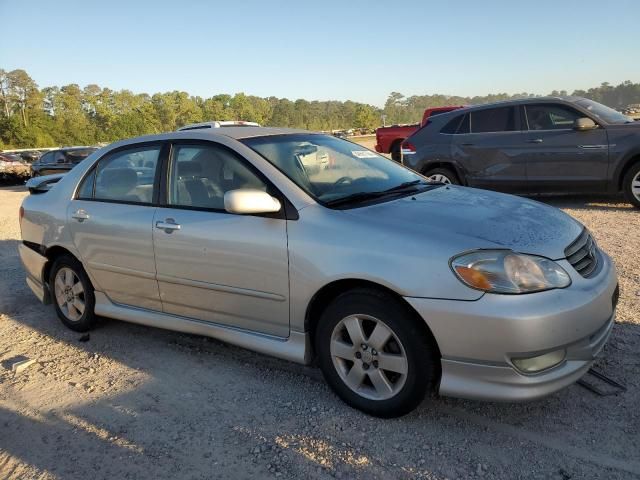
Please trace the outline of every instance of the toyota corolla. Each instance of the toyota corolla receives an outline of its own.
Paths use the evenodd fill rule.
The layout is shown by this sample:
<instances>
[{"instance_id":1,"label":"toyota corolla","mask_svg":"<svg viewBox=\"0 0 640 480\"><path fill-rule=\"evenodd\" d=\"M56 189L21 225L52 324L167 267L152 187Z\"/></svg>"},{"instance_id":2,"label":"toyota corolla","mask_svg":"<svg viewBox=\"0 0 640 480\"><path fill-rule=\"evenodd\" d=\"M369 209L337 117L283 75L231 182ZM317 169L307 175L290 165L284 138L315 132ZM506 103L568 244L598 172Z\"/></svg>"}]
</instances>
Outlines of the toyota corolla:
<instances>
[{"instance_id":1,"label":"toyota corolla","mask_svg":"<svg viewBox=\"0 0 640 480\"><path fill-rule=\"evenodd\" d=\"M90 330L99 316L211 337L291 361L318 364L331 388L348 404L374 415L386 417L403 415L416 407L430 390L443 395L488 400L528 400L548 395L576 381L587 371L606 342L613 326L618 289L615 267L584 226L561 211L540 203L504 194L430 182L426 178L356 144L335 137L298 130L252 127L193 130L122 140L96 152L66 175L33 178L20 212L23 242L19 247L28 285L43 303L52 303L63 324L77 331ZM309 169L307 159L322 154L325 167Z\"/></svg>"}]
</instances>

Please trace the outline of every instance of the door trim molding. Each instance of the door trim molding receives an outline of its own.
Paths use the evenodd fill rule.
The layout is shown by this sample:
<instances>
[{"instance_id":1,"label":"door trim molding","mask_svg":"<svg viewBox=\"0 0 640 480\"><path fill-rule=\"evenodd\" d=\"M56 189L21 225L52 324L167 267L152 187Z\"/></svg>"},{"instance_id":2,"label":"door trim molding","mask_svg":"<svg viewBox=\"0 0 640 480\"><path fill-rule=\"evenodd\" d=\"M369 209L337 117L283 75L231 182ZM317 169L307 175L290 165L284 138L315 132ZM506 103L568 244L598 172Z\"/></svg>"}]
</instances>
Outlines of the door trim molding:
<instances>
[{"instance_id":1,"label":"door trim molding","mask_svg":"<svg viewBox=\"0 0 640 480\"><path fill-rule=\"evenodd\" d=\"M255 290L242 288L187 279L180 278L167 275L157 274L156 277L158 282L162 282L210 290L246 296L249 296L281 302L287 300L284 296L277 294Z\"/></svg>"},{"instance_id":2,"label":"door trim molding","mask_svg":"<svg viewBox=\"0 0 640 480\"><path fill-rule=\"evenodd\" d=\"M93 269L100 270L131 276L148 279L155 280L156 278L155 272L146 272L128 268L105 264L97 262L88 262L88 266Z\"/></svg>"}]
</instances>

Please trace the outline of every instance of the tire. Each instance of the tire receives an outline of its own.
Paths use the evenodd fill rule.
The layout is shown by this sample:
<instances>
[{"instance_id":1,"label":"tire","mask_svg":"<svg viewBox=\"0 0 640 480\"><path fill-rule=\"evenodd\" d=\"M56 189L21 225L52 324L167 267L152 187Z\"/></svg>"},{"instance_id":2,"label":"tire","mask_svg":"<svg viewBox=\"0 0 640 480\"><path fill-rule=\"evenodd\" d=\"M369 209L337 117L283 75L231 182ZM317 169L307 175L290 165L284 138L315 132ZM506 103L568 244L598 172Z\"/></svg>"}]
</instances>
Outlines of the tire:
<instances>
[{"instance_id":1,"label":"tire","mask_svg":"<svg viewBox=\"0 0 640 480\"><path fill-rule=\"evenodd\" d=\"M424 174L425 177L432 179L432 181L438 181L447 184L460 185L460 181L457 176L455 172L448 168L440 167L429 170L427 170Z\"/></svg>"},{"instance_id":2,"label":"tire","mask_svg":"<svg viewBox=\"0 0 640 480\"><path fill-rule=\"evenodd\" d=\"M62 255L54 260L51 270L49 282L54 306L58 316L65 326L75 331L82 332L90 330L96 322L96 317L94 311L95 299L93 286L80 262L70 255Z\"/></svg>"},{"instance_id":3,"label":"tire","mask_svg":"<svg viewBox=\"0 0 640 480\"><path fill-rule=\"evenodd\" d=\"M391 147L390 151L391 157L391 159L399 163L401 162L401 143L400 141L396 141Z\"/></svg>"},{"instance_id":4,"label":"tire","mask_svg":"<svg viewBox=\"0 0 640 480\"><path fill-rule=\"evenodd\" d=\"M623 191L626 198L631 204L637 208L640 208L640 162L636 162L625 175L623 182Z\"/></svg>"},{"instance_id":5,"label":"tire","mask_svg":"<svg viewBox=\"0 0 640 480\"><path fill-rule=\"evenodd\" d=\"M419 405L429 390L434 391L440 377L440 355L435 341L409 308L393 296L371 289L356 289L339 295L323 312L316 329L315 344L319 365L327 382L339 397L349 405L371 415L386 418L397 417L407 414ZM374 335L379 327L383 333L386 329L391 332L388 340L380 341L386 335ZM357 345L361 340L350 332L357 332L356 324L361 327L363 344Z\"/></svg>"}]
</instances>

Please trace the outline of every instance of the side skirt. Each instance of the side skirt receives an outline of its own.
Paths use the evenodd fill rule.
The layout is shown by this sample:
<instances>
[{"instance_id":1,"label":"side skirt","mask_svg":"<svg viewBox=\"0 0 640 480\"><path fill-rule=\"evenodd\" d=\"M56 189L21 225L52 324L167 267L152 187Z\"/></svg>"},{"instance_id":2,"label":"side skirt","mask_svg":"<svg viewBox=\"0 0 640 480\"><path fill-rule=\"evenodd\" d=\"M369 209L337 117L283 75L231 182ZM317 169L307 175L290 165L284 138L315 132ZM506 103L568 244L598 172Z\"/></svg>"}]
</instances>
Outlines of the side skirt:
<instances>
[{"instance_id":1,"label":"side skirt","mask_svg":"<svg viewBox=\"0 0 640 480\"><path fill-rule=\"evenodd\" d=\"M290 337L284 338L258 333L214 323L202 321L125 305L115 304L102 292L95 291L95 311L97 315L143 325L211 337L247 349L293 362L304 364L309 364L311 360L311 351L309 334L300 332L290 331Z\"/></svg>"}]
</instances>

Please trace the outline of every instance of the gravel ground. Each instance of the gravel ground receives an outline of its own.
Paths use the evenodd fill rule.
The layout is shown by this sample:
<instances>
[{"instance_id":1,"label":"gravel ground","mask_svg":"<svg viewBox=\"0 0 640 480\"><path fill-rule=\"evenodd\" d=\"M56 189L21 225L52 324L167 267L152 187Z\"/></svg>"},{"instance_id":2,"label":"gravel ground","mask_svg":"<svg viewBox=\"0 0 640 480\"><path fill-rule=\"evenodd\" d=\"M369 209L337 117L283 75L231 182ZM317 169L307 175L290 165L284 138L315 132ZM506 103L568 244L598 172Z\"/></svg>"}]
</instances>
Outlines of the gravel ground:
<instances>
[{"instance_id":1,"label":"gravel ground","mask_svg":"<svg viewBox=\"0 0 640 480\"><path fill-rule=\"evenodd\" d=\"M617 322L598 368L627 385L628 391L617 396L599 397L576 384L542 401L523 404L496 404L430 397L413 414L394 420L374 419L347 407L332 394L316 369L280 361L204 338L107 320L86 339L62 326L51 307L41 306L26 286L16 250L20 235L16 212L25 193L22 187L0 188L0 478L153 478L388 478L453 479L462 478L617 479L640 478L640 356L638 345L640 338L640 212L620 203L589 198L544 199L586 223L602 247L614 257L619 270L621 293ZM10 372L8 360L21 354L37 362L21 373Z\"/></svg>"}]
</instances>

